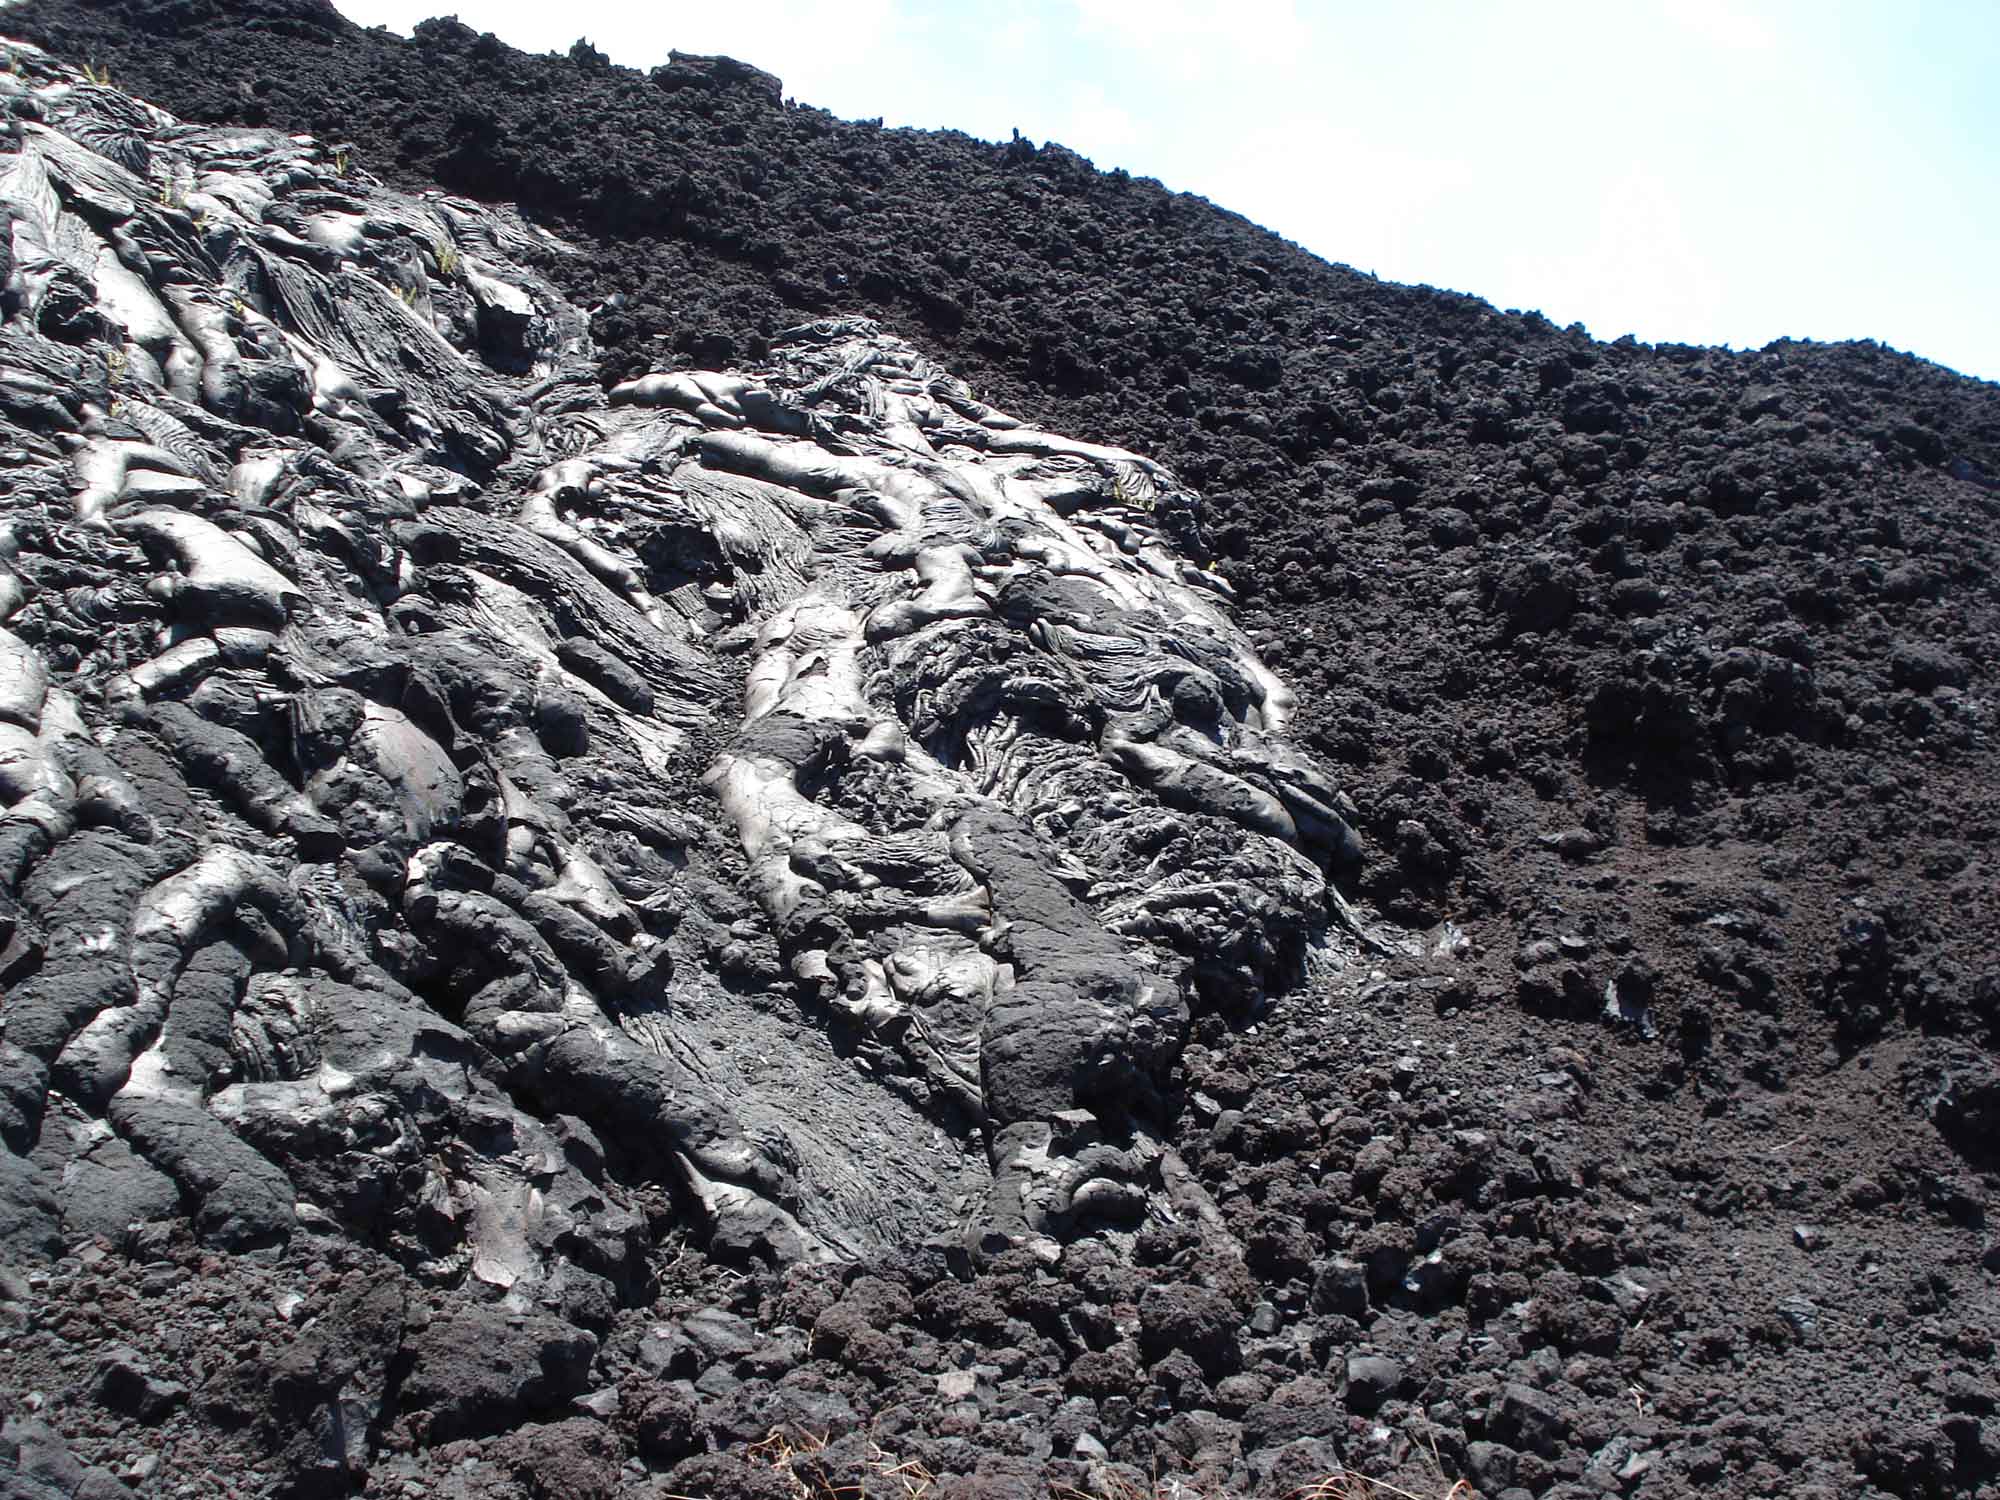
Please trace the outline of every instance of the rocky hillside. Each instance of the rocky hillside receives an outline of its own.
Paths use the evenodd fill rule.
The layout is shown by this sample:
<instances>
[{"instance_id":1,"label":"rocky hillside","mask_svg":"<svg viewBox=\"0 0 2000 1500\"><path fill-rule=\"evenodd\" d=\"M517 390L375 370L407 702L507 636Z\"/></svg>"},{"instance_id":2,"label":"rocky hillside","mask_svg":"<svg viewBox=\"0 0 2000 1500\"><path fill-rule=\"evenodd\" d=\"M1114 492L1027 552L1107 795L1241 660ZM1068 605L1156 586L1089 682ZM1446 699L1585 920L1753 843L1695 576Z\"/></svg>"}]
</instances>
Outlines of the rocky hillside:
<instances>
[{"instance_id":1,"label":"rocky hillside","mask_svg":"<svg viewBox=\"0 0 2000 1500\"><path fill-rule=\"evenodd\" d=\"M2000 1494L1993 1351L2000 1105L1993 726L2000 391L1872 345L1648 349L1332 267L1207 204L1040 147L834 121L743 63L681 56L648 73L519 52L446 21L402 42L306 0L12 6L8 114L0 580L0 940L2 1472L32 1494L1292 1494L1344 1471L1435 1494Z\"/></svg>"}]
</instances>

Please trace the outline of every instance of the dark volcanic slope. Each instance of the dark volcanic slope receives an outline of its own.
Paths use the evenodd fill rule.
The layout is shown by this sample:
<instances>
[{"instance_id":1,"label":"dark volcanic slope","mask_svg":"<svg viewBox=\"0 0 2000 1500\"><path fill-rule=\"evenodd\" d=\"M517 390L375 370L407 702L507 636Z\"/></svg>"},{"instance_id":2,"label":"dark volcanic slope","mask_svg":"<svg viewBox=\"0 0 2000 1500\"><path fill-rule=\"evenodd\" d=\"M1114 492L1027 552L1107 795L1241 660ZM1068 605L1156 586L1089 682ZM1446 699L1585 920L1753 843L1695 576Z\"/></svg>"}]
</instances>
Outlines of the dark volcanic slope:
<instances>
[{"instance_id":1,"label":"dark volcanic slope","mask_svg":"<svg viewBox=\"0 0 2000 1500\"><path fill-rule=\"evenodd\" d=\"M1994 719L2000 390L1871 345L1779 344L1752 354L1600 343L1465 297L1389 285L1319 261L1212 205L1090 166L1062 148L886 130L791 105L755 70L685 58L641 75L591 55L533 59L446 21L407 43L298 3L40 3L10 8L5 25L190 119L264 123L351 142L356 163L386 180L519 204L586 250L541 268L579 303L623 298L594 321L609 370L760 361L779 328L831 311L872 314L1026 419L1156 455L1207 495L1206 545L1242 595L1242 622L1299 693L1308 742L1348 776L1369 857L1350 887L1411 924L1458 920L1475 946L1455 965L1386 972L1369 1005L1332 1015L1301 997L1246 1032L1199 1020L1178 1144L1250 1248L1247 1276L1164 1230L1143 1238L1140 1273L1073 1250L1058 1273L1007 1263L963 1284L916 1256L861 1279L747 1283L735 1305L792 1353L757 1361L704 1346L673 1369L706 1383L652 1423L705 1422L720 1448L786 1421L856 1427L946 1475L1090 1452L1082 1430L1139 1474L1195 1468L1290 1488L1271 1456L1288 1442L1325 1443L1356 1466L1420 1475L1434 1439L1445 1470L1494 1492L1993 1494L2000 1463L1993 1362L2000 1116ZM715 1464L714 1487L768 1477Z\"/></svg>"}]
</instances>

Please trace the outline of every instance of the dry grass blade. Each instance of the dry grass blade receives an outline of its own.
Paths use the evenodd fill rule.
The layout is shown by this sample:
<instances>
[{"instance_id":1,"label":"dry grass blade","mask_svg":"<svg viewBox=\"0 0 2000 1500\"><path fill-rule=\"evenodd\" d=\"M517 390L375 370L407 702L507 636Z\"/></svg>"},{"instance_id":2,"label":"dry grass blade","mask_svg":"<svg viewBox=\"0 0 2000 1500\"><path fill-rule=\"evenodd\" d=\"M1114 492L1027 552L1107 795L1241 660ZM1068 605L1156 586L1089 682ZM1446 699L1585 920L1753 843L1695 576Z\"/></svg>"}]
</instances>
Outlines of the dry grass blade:
<instances>
[{"instance_id":1,"label":"dry grass blade","mask_svg":"<svg viewBox=\"0 0 2000 1500\"><path fill-rule=\"evenodd\" d=\"M1437 1497L1421 1494L1387 1481L1344 1470L1291 1492L1286 1500L1377 1500L1385 1495L1403 1500L1437 1500ZM1475 1493L1467 1481L1461 1479L1454 1482L1444 1493L1440 1500L1456 1500Z\"/></svg>"},{"instance_id":2,"label":"dry grass blade","mask_svg":"<svg viewBox=\"0 0 2000 1500\"><path fill-rule=\"evenodd\" d=\"M922 1462L914 1459L898 1461L871 1438L869 1460L873 1471L878 1477L895 1481L901 1485L905 1500L920 1500L936 1485L936 1477Z\"/></svg>"},{"instance_id":3,"label":"dry grass blade","mask_svg":"<svg viewBox=\"0 0 2000 1500\"><path fill-rule=\"evenodd\" d=\"M796 1466L828 1449L831 1435L795 1432L779 1427L742 1449L744 1459L782 1474L796 1500L864 1500L870 1489L862 1482L833 1483L824 1473L800 1472ZM900 1486L902 1500L922 1500L936 1487L936 1475L919 1460L899 1460L871 1438L866 1463L869 1474ZM660 1500L703 1500L699 1497L668 1493Z\"/></svg>"},{"instance_id":4,"label":"dry grass blade","mask_svg":"<svg viewBox=\"0 0 2000 1500\"><path fill-rule=\"evenodd\" d=\"M1337 1472L1289 1492L1284 1500L1470 1500L1477 1494L1469 1482L1461 1478L1440 1492L1423 1493L1404 1488L1394 1483L1350 1471ZM1065 1483L1052 1486L1050 1493L1057 1500L1234 1500L1227 1492L1209 1496L1176 1478L1157 1479L1149 1489L1110 1466L1098 1466L1087 1489Z\"/></svg>"}]
</instances>

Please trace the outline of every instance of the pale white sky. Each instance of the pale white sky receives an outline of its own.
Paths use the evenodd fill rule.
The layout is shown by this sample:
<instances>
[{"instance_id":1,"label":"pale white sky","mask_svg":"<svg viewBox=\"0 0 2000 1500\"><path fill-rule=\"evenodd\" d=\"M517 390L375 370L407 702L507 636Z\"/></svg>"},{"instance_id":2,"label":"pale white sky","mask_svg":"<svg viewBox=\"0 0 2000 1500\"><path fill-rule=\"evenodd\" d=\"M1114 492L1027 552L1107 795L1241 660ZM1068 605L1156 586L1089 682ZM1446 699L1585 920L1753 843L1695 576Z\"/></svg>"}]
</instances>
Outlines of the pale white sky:
<instances>
[{"instance_id":1,"label":"pale white sky","mask_svg":"<svg viewBox=\"0 0 2000 1500\"><path fill-rule=\"evenodd\" d=\"M1598 337L1756 346L1778 337L1874 338L1990 380L2000 380L2000 0L1027 0L1005 5L884 0L757 0L757 4L636 4L629 0L335 0L351 19L400 31L441 10L528 51L564 50L582 35L621 64L650 68L676 50L728 53L782 76L788 96L841 114L1006 139L1013 130L1216 201L1326 257L1399 281L1432 283L1588 327Z\"/></svg>"}]
</instances>

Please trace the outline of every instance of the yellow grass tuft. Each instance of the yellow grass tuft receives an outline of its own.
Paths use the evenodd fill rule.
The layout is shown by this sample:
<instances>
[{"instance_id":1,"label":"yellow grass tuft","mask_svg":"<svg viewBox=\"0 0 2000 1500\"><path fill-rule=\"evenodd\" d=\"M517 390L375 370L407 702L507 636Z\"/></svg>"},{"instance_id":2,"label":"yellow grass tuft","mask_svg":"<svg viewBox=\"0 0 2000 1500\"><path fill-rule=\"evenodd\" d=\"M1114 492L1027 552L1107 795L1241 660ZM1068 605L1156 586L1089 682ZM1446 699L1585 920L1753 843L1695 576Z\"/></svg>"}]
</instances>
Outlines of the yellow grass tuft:
<instances>
[{"instance_id":1,"label":"yellow grass tuft","mask_svg":"<svg viewBox=\"0 0 2000 1500\"><path fill-rule=\"evenodd\" d=\"M750 1462L777 1472L786 1482L796 1500L860 1500L885 1492L871 1483L832 1484L823 1473L799 1469L829 1446L830 1436L777 1427L741 1451ZM1051 1486L1053 1500L1236 1500L1228 1492L1205 1493L1178 1476L1156 1477L1149 1483L1135 1480L1116 1467L1102 1464L1091 1477L1089 1489L1066 1484ZM1463 1478L1444 1488L1420 1492L1352 1471L1340 1471L1291 1491L1284 1500L1474 1500L1478 1492ZM937 1485L937 1476L917 1459L899 1459L870 1437L865 1467L869 1474L899 1488L901 1500L923 1500ZM701 1500L701 1497L668 1494L662 1500Z\"/></svg>"}]
</instances>

